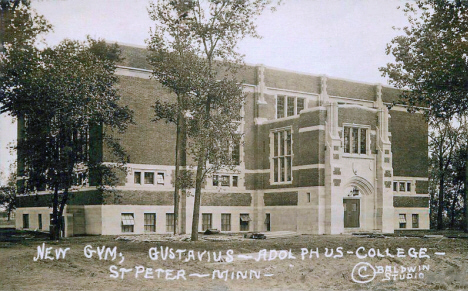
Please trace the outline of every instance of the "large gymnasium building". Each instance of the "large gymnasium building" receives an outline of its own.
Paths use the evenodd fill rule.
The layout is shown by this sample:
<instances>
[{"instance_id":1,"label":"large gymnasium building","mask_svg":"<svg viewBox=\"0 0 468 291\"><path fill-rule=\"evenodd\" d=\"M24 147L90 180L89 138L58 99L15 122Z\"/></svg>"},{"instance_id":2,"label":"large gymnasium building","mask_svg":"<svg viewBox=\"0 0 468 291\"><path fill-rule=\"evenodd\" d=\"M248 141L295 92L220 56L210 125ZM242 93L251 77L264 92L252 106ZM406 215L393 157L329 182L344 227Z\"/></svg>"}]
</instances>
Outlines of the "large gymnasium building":
<instances>
[{"instance_id":1,"label":"large gymnasium building","mask_svg":"<svg viewBox=\"0 0 468 291\"><path fill-rule=\"evenodd\" d=\"M389 87L276 69L260 66L247 66L242 75L247 99L242 111L243 119L241 126L244 141L236 153L240 161L236 171L217 173L206 180L202 194L199 231L214 227L222 232L273 231L287 230L300 233L327 234L367 231L389 233L403 229L429 229L428 161L428 126L422 113L409 114L404 106L389 106L398 99L399 91ZM134 111L136 124L132 124L120 140L130 157L126 176L122 176L116 191L100 192L87 179L73 194L65 210L66 235L95 234L110 235L156 233L171 233L174 227L173 214L173 184L175 141L175 126L164 122L153 123L154 111L152 105L156 99L168 99L172 96L154 80L150 79L151 69L147 63L145 49L128 46L121 46L125 59L118 68L122 101ZM51 200L50 193L39 194L18 197L16 228L48 231ZM181 229L188 232L191 228L193 196L183 195L181 202ZM103 160L108 161L104 149Z\"/></svg>"}]
</instances>

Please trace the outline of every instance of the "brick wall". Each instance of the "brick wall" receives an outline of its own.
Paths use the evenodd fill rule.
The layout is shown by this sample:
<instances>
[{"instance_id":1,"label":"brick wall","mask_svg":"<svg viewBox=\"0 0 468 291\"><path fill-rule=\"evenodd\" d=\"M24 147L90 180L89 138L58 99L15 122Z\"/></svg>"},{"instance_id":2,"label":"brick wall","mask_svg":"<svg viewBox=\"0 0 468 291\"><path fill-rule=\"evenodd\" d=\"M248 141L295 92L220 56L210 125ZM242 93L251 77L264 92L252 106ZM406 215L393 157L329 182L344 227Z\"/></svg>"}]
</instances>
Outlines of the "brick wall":
<instances>
[{"instance_id":1,"label":"brick wall","mask_svg":"<svg viewBox=\"0 0 468 291\"><path fill-rule=\"evenodd\" d=\"M103 204L108 205L173 205L174 192L170 191L154 191L132 190L117 190L113 191L106 191L103 195Z\"/></svg>"},{"instance_id":2,"label":"brick wall","mask_svg":"<svg viewBox=\"0 0 468 291\"><path fill-rule=\"evenodd\" d=\"M320 77L316 76L312 76L308 75L271 69L267 68L265 71L265 82L267 87L279 88L300 91L304 92L319 93L320 87Z\"/></svg>"},{"instance_id":3,"label":"brick wall","mask_svg":"<svg viewBox=\"0 0 468 291\"><path fill-rule=\"evenodd\" d=\"M394 176L415 177L428 177L428 126L423 115L421 114L413 114L406 112L391 110L390 113L390 129L392 136L393 172Z\"/></svg>"},{"instance_id":4,"label":"brick wall","mask_svg":"<svg viewBox=\"0 0 468 291\"><path fill-rule=\"evenodd\" d=\"M354 82L342 80L332 79L328 79L327 84L327 91L329 95L334 96L354 98L375 101L375 86L371 85Z\"/></svg>"},{"instance_id":5,"label":"brick wall","mask_svg":"<svg viewBox=\"0 0 468 291\"><path fill-rule=\"evenodd\" d=\"M176 129L175 125L166 123L165 121L151 122L154 117L154 110L152 106L157 98L162 101L173 101L175 97L153 80L124 76L120 76L120 80L119 87L123 105L128 105L129 108L134 111L134 118L135 124L130 125L124 134L114 134L129 155L130 163L161 165L174 165ZM108 151L105 150L104 157L104 161L113 161Z\"/></svg>"},{"instance_id":6,"label":"brick wall","mask_svg":"<svg viewBox=\"0 0 468 291\"><path fill-rule=\"evenodd\" d=\"M298 192L279 192L275 193L265 193L264 196L264 205L267 206L294 206L298 204Z\"/></svg>"},{"instance_id":7,"label":"brick wall","mask_svg":"<svg viewBox=\"0 0 468 291\"><path fill-rule=\"evenodd\" d=\"M429 197L419 197L399 196L394 196L393 199L393 206L397 208L399 207L410 208L425 208L429 207Z\"/></svg>"},{"instance_id":8,"label":"brick wall","mask_svg":"<svg viewBox=\"0 0 468 291\"><path fill-rule=\"evenodd\" d=\"M417 194L428 194L429 192L429 182L427 181L420 180L416 180L416 185L415 190Z\"/></svg>"},{"instance_id":9,"label":"brick wall","mask_svg":"<svg viewBox=\"0 0 468 291\"><path fill-rule=\"evenodd\" d=\"M101 192L97 190L91 190L89 191L70 192L67 205L100 205L103 201L103 197ZM35 195L21 196L17 197L17 207L52 207L53 195L51 194L43 194L39 195Z\"/></svg>"},{"instance_id":10,"label":"brick wall","mask_svg":"<svg viewBox=\"0 0 468 291\"><path fill-rule=\"evenodd\" d=\"M399 90L394 88L382 87L382 98L383 102L389 102L387 103L398 102L400 99L399 95L400 97L401 91Z\"/></svg>"},{"instance_id":11,"label":"brick wall","mask_svg":"<svg viewBox=\"0 0 468 291\"><path fill-rule=\"evenodd\" d=\"M370 125L372 129L375 129L377 124L377 116L376 112L372 112L368 110L364 109L356 108L350 107L352 108L346 108L340 107L338 114L338 123L340 127L343 126L343 123L352 123L364 125Z\"/></svg>"},{"instance_id":12,"label":"brick wall","mask_svg":"<svg viewBox=\"0 0 468 291\"><path fill-rule=\"evenodd\" d=\"M317 110L315 111L302 113L298 121L298 126L301 128L319 125L325 125L327 113L326 110Z\"/></svg>"},{"instance_id":13,"label":"brick wall","mask_svg":"<svg viewBox=\"0 0 468 291\"><path fill-rule=\"evenodd\" d=\"M250 193L202 193L201 200L201 205L204 206L251 206L252 202L252 197Z\"/></svg>"}]
</instances>

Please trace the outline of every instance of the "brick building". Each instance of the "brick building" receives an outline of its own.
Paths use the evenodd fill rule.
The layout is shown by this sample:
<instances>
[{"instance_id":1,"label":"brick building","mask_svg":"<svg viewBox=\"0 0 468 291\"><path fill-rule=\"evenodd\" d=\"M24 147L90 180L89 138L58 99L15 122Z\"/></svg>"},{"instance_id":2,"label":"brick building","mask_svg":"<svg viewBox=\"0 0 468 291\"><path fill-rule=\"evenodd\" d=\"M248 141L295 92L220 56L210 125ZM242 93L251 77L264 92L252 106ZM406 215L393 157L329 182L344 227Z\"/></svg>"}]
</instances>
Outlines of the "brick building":
<instances>
[{"instance_id":1,"label":"brick building","mask_svg":"<svg viewBox=\"0 0 468 291\"><path fill-rule=\"evenodd\" d=\"M216 228L224 232L289 230L301 233L332 234L359 231L371 231L392 232L396 229L429 229L428 166L428 127L422 114L409 114L403 106L394 106L389 110L387 106L398 99L398 90L386 86L367 84L315 75L291 72L260 66L248 66L241 75L247 97L242 114L243 143L239 151L240 163L236 171L219 173L207 179L203 191L199 229ZM151 106L156 98L165 99L174 97L155 81L149 79L151 72L147 63L144 49L126 46L122 46L125 59L117 70L122 99L135 113L135 122L120 139L130 158L127 174L113 193L102 193L87 185L74 193L67 206L65 216L68 235L79 234L168 233L173 230L173 189L172 178L174 167L175 125L151 122L154 113ZM16 228L49 229L50 195L44 194L18 197ZM193 207L193 196L182 196L181 230L190 230ZM109 160L104 149L103 160Z\"/></svg>"}]
</instances>

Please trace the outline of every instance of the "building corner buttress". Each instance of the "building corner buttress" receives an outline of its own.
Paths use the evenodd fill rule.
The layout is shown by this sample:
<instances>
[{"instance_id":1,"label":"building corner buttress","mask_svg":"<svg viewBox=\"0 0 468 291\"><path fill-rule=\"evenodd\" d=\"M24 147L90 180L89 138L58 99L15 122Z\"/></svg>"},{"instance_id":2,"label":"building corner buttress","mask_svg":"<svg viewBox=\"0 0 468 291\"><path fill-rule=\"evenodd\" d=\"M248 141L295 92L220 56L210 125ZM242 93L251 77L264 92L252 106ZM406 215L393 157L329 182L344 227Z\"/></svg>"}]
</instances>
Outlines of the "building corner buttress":
<instances>
[{"instance_id":1,"label":"building corner buttress","mask_svg":"<svg viewBox=\"0 0 468 291\"><path fill-rule=\"evenodd\" d=\"M375 104L378 110L377 144L376 161L376 209L376 229L380 230L384 233L393 233L394 231L393 219L394 215L392 183L393 179L392 154L391 147L391 143L389 139L389 110L382 100L382 87L379 83L376 87L376 99Z\"/></svg>"}]
</instances>

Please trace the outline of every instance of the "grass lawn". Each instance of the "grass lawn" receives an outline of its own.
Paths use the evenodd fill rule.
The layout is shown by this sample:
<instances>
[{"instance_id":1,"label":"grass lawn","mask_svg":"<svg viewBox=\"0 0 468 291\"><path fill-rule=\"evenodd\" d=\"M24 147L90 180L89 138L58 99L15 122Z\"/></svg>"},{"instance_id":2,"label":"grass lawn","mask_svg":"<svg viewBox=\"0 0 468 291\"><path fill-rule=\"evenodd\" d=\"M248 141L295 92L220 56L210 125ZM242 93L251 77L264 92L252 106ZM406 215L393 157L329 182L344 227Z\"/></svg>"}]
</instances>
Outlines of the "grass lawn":
<instances>
[{"instance_id":1,"label":"grass lawn","mask_svg":"<svg viewBox=\"0 0 468 291\"><path fill-rule=\"evenodd\" d=\"M66 238L58 242L48 241L46 235L14 230L0 230L0 290L400 290L451 290L468 289L468 238L422 238L423 232L407 233L396 233L393 237L379 238L356 237L351 235L303 235L295 237L264 240L177 242L134 242L117 240L112 236L89 236ZM43 243L52 248L51 256L55 257L55 248L70 248L64 259L54 260L45 259L33 261ZM84 250L87 245L93 250L106 245L111 250L117 246L116 259L99 259L97 254L87 259ZM166 248L173 251L174 258L161 259L161 250L164 256ZM217 255L221 252L224 262L213 262L213 252ZM255 261L262 249L267 250L259 261ZM121 279L121 268L128 270ZM120 253L124 256L124 261L119 265ZM373 278L369 283L358 283L354 281L366 281ZM197 277L193 274L209 275L205 277ZM465 235L451 232L451 236ZM234 261L230 262L230 253Z\"/></svg>"}]
</instances>

